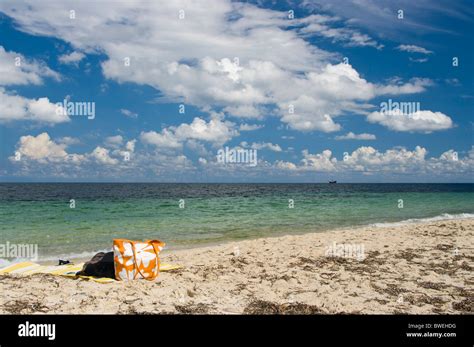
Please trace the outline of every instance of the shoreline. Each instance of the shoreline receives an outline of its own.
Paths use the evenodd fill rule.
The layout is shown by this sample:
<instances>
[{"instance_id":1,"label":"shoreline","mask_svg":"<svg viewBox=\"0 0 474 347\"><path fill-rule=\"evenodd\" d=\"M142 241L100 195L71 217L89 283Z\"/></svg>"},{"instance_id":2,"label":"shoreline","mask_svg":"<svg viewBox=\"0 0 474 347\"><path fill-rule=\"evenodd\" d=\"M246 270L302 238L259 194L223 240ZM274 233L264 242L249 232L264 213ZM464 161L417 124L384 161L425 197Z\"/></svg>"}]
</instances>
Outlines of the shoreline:
<instances>
[{"instance_id":1,"label":"shoreline","mask_svg":"<svg viewBox=\"0 0 474 347\"><path fill-rule=\"evenodd\" d=\"M162 252L162 262L184 265L183 269L172 272L163 272L156 281L117 282L104 284L49 275L35 275L28 277L10 275L0 276L0 290L5 294L0 297L0 313L60 313L84 314L91 313L114 314L153 313L222 314L309 313L334 314L338 313L385 314L403 313L416 314L472 314L474 309L474 282L472 274L474 267L474 218L420 223L401 226L351 228L297 235L277 236L230 242L225 244ZM343 245L343 253L328 254L328 249L334 245ZM358 259L361 250L365 258Z\"/></svg>"},{"instance_id":2,"label":"shoreline","mask_svg":"<svg viewBox=\"0 0 474 347\"><path fill-rule=\"evenodd\" d=\"M169 252L176 252L203 248L224 246L230 243L263 239L288 236L296 236L310 234L334 232L342 231L363 229L372 227L380 229L401 226L414 226L427 223L449 221L457 221L474 220L474 213L463 212L462 213L437 215L432 217L414 218L391 222L379 222L375 223L342 227L336 227L328 229L309 231L294 232L288 233L283 232L260 237L253 237L241 239L227 239L222 241L185 244L179 246L165 247L161 254L165 254ZM91 259L96 254L100 252L108 252L113 250L111 248L107 250L103 249L92 252L86 257L71 257L59 255L56 260L38 260L37 262L44 265L56 265L59 259L66 260L71 260L76 263L85 262ZM450 217L443 218L444 215L449 215ZM451 216L456 216L455 218L451 218ZM161 240L165 242L167 240Z\"/></svg>"}]
</instances>

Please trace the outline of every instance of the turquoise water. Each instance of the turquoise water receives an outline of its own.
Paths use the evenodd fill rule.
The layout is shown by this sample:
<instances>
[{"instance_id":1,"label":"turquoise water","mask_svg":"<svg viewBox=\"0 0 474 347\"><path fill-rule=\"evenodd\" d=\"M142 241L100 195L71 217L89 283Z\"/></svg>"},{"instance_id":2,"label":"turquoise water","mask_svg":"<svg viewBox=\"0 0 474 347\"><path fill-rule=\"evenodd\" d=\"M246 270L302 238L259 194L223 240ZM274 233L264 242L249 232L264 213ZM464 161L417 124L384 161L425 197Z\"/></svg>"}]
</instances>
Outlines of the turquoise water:
<instances>
[{"instance_id":1,"label":"turquoise water","mask_svg":"<svg viewBox=\"0 0 474 347\"><path fill-rule=\"evenodd\" d=\"M51 260L61 257L89 256L100 250L110 249L113 238L145 239L157 238L163 240L171 248L282 234L322 231L336 228L437 217L456 218L461 214L474 215L474 184L225 184L0 184L0 243L31 243L38 244L40 260ZM70 208L70 199L75 199L75 208ZM294 200L294 208L289 208L289 199ZM399 199L403 199L403 208L399 208ZM180 199L184 200L184 208L180 208Z\"/></svg>"}]
</instances>

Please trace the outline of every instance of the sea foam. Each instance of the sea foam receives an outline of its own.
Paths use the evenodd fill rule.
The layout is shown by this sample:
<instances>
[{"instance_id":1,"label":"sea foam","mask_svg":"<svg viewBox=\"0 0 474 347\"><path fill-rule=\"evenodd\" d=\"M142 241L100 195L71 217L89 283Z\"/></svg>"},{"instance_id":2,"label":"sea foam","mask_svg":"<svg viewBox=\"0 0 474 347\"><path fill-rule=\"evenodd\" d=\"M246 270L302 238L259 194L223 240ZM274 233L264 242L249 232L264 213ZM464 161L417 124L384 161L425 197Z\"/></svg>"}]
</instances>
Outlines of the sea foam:
<instances>
[{"instance_id":1,"label":"sea foam","mask_svg":"<svg viewBox=\"0 0 474 347\"><path fill-rule=\"evenodd\" d=\"M382 227L392 227L403 226L408 224L412 224L428 222L433 222L447 220L474 219L474 214L469 213L451 214L445 213L434 217L420 218L414 218L401 221L397 222L393 222L375 223L369 226Z\"/></svg>"}]
</instances>

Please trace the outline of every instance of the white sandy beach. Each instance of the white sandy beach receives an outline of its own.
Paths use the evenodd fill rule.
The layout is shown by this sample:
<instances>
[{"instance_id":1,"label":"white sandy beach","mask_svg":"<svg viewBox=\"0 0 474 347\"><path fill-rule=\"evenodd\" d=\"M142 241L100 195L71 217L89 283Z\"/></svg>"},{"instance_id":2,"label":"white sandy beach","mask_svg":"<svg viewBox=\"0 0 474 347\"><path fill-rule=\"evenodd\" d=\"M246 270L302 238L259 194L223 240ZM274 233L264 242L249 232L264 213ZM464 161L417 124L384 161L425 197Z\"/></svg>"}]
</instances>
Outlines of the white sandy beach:
<instances>
[{"instance_id":1,"label":"white sandy beach","mask_svg":"<svg viewBox=\"0 0 474 347\"><path fill-rule=\"evenodd\" d=\"M474 310L474 219L465 219L386 227L372 227L241 241L208 247L162 252L162 262L182 264L185 268L171 272L163 272L154 283L142 280L127 283L119 282L104 284L49 275L35 275L28 277L5 275L0 278L0 313L63 313L84 314L91 313L118 314L149 313L158 314L181 313L213 314L314 313L330 314L343 313L360 313L364 314L385 313L472 314ZM344 254L327 255L328 246L346 245ZM364 259L356 258L364 254Z\"/></svg>"}]
</instances>

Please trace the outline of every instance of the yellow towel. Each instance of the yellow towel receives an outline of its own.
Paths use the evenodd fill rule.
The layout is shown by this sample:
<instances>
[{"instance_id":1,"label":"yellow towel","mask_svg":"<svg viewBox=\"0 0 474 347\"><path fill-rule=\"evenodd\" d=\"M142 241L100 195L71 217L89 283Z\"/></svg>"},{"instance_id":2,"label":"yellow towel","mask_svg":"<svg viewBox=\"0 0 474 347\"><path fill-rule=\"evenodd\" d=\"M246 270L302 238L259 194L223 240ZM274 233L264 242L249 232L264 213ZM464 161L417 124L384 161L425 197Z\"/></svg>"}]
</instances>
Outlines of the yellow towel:
<instances>
[{"instance_id":1,"label":"yellow towel","mask_svg":"<svg viewBox=\"0 0 474 347\"><path fill-rule=\"evenodd\" d=\"M53 265L48 266L30 262L22 262L10 265L4 268L0 269L0 274L16 274L25 276L40 273L56 275L75 278L81 278L87 280L91 280L100 283L107 283L116 282L116 280L109 278L101 278L90 276L76 276L76 273L82 269L84 263L60 265L57 266ZM179 265L168 264L160 264L160 271L169 271L181 268Z\"/></svg>"}]
</instances>

